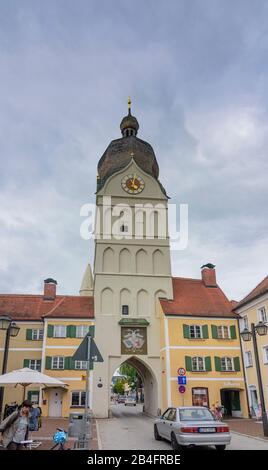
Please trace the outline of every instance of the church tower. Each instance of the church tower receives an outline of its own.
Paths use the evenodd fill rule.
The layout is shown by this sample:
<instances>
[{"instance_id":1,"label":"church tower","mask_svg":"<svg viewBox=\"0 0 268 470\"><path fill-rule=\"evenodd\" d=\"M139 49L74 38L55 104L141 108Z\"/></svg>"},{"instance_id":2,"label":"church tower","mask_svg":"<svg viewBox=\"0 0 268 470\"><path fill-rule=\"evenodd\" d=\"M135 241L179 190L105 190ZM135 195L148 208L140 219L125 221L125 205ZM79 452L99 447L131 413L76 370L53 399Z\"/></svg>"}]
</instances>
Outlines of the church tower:
<instances>
[{"instance_id":1,"label":"church tower","mask_svg":"<svg viewBox=\"0 0 268 470\"><path fill-rule=\"evenodd\" d=\"M164 189L159 180L159 168L153 149L150 144L137 137L139 126L137 119L131 113L131 103L129 99L128 115L124 117L120 125L122 137L111 142L98 163L98 172L96 201L94 280L95 328L95 339L104 359L103 363L94 364L92 399L92 406L95 417L108 417L110 401L110 386L112 377L115 371L122 363L127 362L136 368L143 380L145 401L143 410L152 416L157 414L161 401L160 325L157 305L159 297L173 299L169 241L167 225L168 212L167 207L168 198Z\"/></svg>"}]
</instances>

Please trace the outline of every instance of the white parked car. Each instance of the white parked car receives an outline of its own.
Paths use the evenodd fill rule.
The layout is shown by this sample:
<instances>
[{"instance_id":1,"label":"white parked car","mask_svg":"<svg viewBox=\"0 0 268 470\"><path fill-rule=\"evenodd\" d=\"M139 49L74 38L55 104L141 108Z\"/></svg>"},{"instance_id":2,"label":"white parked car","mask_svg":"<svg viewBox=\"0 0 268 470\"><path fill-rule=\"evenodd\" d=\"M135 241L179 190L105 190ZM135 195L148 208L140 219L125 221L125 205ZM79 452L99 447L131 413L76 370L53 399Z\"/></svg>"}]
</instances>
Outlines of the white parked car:
<instances>
[{"instance_id":1,"label":"white parked car","mask_svg":"<svg viewBox=\"0 0 268 470\"><path fill-rule=\"evenodd\" d=\"M125 401L125 406L136 406L137 403L135 398L133 397L127 397Z\"/></svg>"},{"instance_id":2,"label":"white parked car","mask_svg":"<svg viewBox=\"0 0 268 470\"><path fill-rule=\"evenodd\" d=\"M168 408L162 416L155 421L154 426L154 435L156 440L166 439L170 441L173 449L175 450L183 448L185 446L215 446L217 450L224 450L226 445L230 444L231 437L228 425L222 421L217 421L209 409L199 406L193 406L191 407L174 407Z\"/></svg>"}]
</instances>

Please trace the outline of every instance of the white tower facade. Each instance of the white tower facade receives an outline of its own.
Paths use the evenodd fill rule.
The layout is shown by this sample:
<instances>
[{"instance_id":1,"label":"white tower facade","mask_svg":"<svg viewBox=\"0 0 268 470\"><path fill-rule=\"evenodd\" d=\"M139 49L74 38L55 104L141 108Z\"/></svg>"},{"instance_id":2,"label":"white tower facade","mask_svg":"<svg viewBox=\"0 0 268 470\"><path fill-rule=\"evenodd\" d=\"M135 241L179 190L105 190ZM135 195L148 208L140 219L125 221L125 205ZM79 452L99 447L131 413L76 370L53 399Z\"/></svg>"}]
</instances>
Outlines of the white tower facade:
<instances>
[{"instance_id":1,"label":"white tower facade","mask_svg":"<svg viewBox=\"0 0 268 470\"><path fill-rule=\"evenodd\" d=\"M151 415L157 415L161 406L161 382L160 329L157 304L158 297L173 299L170 258L170 252L167 223L168 215L167 204L168 198L158 178L158 165L152 147L136 137L139 124L130 112L121 122L122 138L111 142L98 165L99 175L96 199L97 211L95 232L94 287L95 322L95 339L104 359L103 363L94 364L92 399L93 411L96 417L108 417L110 402L110 386L112 377L115 371L122 363L127 362L135 367L142 378L144 386L144 411Z\"/></svg>"}]
</instances>

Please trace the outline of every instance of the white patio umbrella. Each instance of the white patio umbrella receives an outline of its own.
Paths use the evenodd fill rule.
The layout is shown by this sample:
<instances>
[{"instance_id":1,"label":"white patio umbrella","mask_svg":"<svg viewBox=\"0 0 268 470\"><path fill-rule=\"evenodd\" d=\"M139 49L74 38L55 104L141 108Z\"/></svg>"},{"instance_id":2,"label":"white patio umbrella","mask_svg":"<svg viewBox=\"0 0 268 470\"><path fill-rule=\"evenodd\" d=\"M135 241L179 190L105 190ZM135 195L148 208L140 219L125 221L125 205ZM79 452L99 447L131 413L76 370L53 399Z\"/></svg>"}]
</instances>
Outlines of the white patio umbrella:
<instances>
[{"instance_id":1,"label":"white patio umbrella","mask_svg":"<svg viewBox=\"0 0 268 470\"><path fill-rule=\"evenodd\" d=\"M67 384L53 377L44 374L26 367L21 369L17 370L1 375L0 376L0 387L3 386L22 385L24 389L23 400L25 399L26 387L30 385L42 385L46 387L53 387L57 386L66 388Z\"/></svg>"}]
</instances>

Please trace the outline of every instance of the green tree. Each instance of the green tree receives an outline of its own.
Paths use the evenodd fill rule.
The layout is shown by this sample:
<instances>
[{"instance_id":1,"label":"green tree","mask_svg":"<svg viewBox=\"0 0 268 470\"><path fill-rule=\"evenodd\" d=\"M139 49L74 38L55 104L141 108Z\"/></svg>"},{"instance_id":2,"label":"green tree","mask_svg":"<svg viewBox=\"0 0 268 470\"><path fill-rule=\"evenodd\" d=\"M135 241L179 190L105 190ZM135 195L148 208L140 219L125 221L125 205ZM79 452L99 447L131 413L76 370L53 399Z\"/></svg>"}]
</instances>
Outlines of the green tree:
<instances>
[{"instance_id":1,"label":"green tree","mask_svg":"<svg viewBox=\"0 0 268 470\"><path fill-rule=\"evenodd\" d=\"M123 395L124 393L124 382L125 384L124 380L119 378L120 379L117 379L113 387L113 392L119 394L119 395Z\"/></svg>"}]
</instances>

